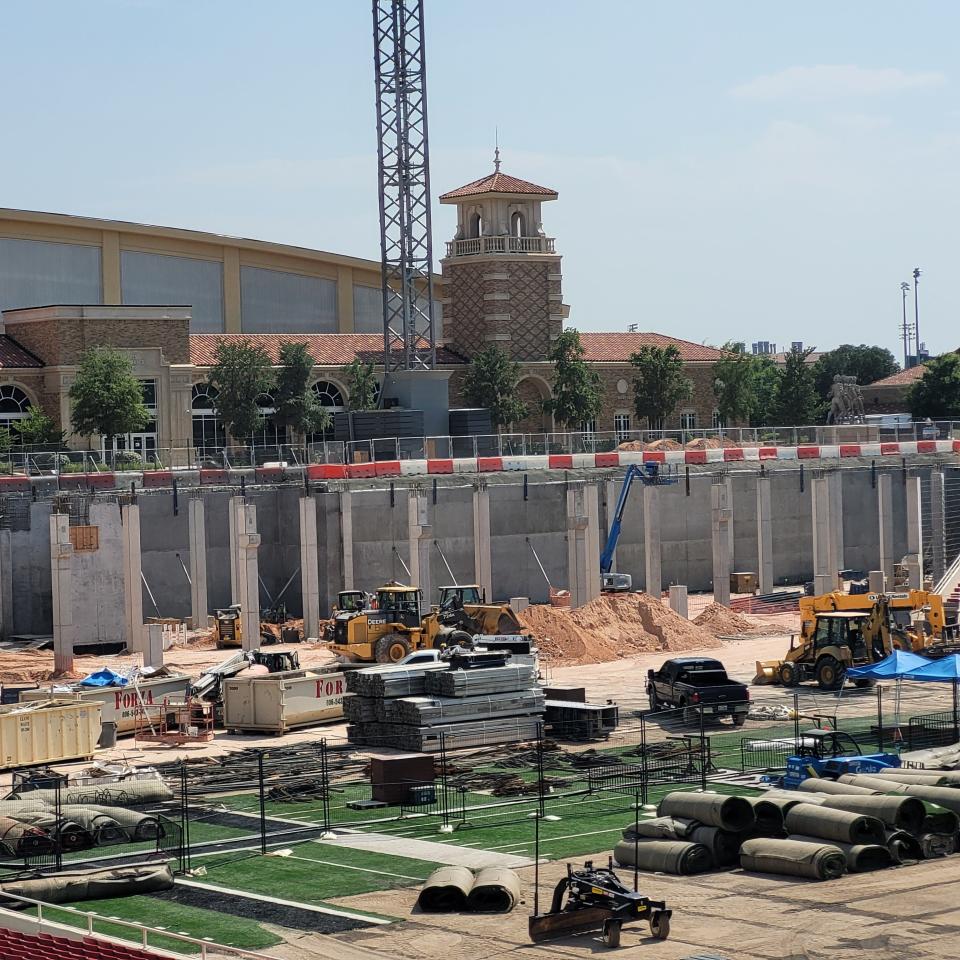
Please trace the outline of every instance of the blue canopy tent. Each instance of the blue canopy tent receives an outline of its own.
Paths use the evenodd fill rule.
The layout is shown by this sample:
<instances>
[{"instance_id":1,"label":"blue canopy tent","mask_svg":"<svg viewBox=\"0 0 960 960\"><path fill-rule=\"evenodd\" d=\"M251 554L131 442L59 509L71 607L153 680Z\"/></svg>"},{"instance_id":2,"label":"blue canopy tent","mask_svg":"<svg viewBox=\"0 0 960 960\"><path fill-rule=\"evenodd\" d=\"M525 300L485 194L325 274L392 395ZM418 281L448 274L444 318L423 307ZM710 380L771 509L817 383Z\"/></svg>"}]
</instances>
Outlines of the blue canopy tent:
<instances>
[{"instance_id":1,"label":"blue canopy tent","mask_svg":"<svg viewBox=\"0 0 960 960\"><path fill-rule=\"evenodd\" d=\"M848 668L846 672L846 677L854 679L913 679L913 671L929 666L934 666L938 663L909 651L895 650L882 660L864 666Z\"/></svg>"},{"instance_id":2,"label":"blue canopy tent","mask_svg":"<svg viewBox=\"0 0 960 960\"><path fill-rule=\"evenodd\" d=\"M896 680L895 696L894 741L899 744L903 739L899 724L900 716L901 681L905 679L914 679L916 672L929 667L936 666L936 662L909 651L893 650L886 658L871 664L850 668L846 672L846 676L853 679ZM883 730L882 721L879 721L879 730L882 746Z\"/></svg>"},{"instance_id":3,"label":"blue canopy tent","mask_svg":"<svg viewBox=\"0 0 960 960\"><path fill-rule=\"evenodd\" d=\"M952 682L956 684L960 679L960 655L953 654L936 660L927 660L924 664L920 664L906 675L907 679L926 682ZM916 658L921 660L925 658Z\"/></svg>"}]
</instances>

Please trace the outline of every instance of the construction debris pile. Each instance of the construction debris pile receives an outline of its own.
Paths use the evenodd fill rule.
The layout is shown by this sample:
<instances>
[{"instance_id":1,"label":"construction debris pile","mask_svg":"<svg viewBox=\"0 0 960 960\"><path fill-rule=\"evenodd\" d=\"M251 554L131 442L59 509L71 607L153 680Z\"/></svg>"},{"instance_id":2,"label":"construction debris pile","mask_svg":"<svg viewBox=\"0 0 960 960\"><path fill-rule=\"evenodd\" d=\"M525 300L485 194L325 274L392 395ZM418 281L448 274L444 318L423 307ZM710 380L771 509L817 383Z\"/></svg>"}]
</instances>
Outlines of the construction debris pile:
<instances>
[{"instance_id":1,"label":"construction debris pile","mask_svg":"<svg viewBox=\"0 0 960 960\"><path fill-rule=\"evenodd\" d=\"M837 781L815 778L804 780L798 790L773 790L756 799L712 793L674 792L662 799L657 818L628 824L613 854L619 864L685 876L738 865L747 870L821 880L832 879L848 872L868 872L896 864L946 856L956 852L960 827L960 772L930 777L926 771L892 771L882 776L844 775Z\"/></svg>"},{"instance_id":2,"label":"construction debris pile","mask_svg":"<svg viewBox=\"0 0 960 960\"><path fill-rule=\"evenodd\" d=\"M528 607L521 615L530 631L537 637L541 658L572 665L606 662L650 652L684 652L716 647L716 638L712 632L680 616L656 598L643 594L605 594L574 610L542 605Z\"/></svg>"},{"instance_id":3,"label":"construction debris pile","mask_svg":"<svg viewBox=\"0 0 960 960\"><path fill-rule=\"evenodd\" d=\"M423 752L535 740L544 708L544 692L537 682L533 665L511 663L509 653L477 652L454 656L448 661L412 666L377 666L347 673L344 714L348 721L347 734L351 743Z\"/></svg>"}]
</instances>

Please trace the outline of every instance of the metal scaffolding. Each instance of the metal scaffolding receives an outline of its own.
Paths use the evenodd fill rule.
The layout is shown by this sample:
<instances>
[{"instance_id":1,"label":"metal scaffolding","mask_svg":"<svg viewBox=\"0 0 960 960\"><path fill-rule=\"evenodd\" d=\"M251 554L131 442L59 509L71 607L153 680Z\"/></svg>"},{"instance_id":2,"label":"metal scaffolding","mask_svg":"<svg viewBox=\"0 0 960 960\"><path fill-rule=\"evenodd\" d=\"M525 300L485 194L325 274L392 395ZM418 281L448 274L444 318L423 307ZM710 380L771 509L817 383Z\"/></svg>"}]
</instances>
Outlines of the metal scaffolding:
<instances>
[{"instance_id":1,"label":"metal scaffolding","mask_svg":"<svg viewBox=\"0 0 960 960\"><path fill-rule=\"evenodd\" d=\"M387 372L398 369L433 369L436 359L432 278L432 250L426 80L424 49L423 0L373 0L375 67L377 94L378 158L385 368Z\"/></svg>"}]
</instances>

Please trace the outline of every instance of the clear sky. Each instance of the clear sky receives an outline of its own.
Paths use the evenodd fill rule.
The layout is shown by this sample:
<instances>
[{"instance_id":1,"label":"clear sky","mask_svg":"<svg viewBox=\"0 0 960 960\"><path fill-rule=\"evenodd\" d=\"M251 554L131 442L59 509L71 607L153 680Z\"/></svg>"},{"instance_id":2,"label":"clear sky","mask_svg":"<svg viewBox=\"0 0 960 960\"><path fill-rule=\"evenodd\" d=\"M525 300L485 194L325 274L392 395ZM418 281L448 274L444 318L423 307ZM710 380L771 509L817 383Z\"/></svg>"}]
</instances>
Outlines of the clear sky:
<instances>
[{"instance_id":1,"label":"clear sky","mask_svg":"<svg viewBox=\"0 0 960 960\"><path fill-rule=\"evenodd\" d=\"M707 0L522 0L480 3L463 0L426 0L428 82L434 194L470 181L492 170L494 128L499 127L504 171L556 188L561 198L545 207L544 230L557 238L572 323L582 329L622 330L630 324L698 341L802 340L823 350L842 342L880 342L899 356L900 283L919 264L921 332L933 352L960 346L960 277L956 268L960 197L960 79L956 71L960 5L954 2ZM2 0L0 205L183 226L378 258L375 125L370 2L363 0ZM433 226L438 255L454 230L454 211L436 206Z\"/></svg>"}]
</instances>

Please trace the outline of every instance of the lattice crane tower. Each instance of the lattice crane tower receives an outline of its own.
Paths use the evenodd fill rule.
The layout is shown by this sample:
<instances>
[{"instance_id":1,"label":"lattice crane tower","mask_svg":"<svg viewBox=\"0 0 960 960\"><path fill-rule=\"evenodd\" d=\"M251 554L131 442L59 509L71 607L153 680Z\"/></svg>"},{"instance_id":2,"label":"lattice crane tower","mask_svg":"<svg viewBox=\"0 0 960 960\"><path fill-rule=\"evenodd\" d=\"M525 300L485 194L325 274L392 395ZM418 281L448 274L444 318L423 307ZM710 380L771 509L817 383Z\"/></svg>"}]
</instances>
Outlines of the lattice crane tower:
<instances>
[{"instance_id":1,"label":"lattice crane tower","mask_svg":"<svg viewBox=\"0 0 960 960\"><path fill-rule=\"evenodd\" d=\"M385 371L434 369L436 356L432 279L432 249L423 0L373 0L374 41L377 107L379 193Z\"/></svg>"}]
</instances>

